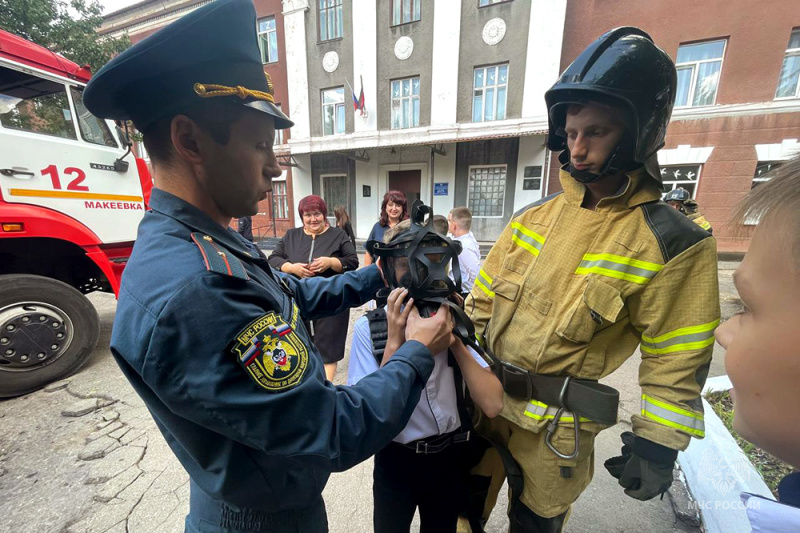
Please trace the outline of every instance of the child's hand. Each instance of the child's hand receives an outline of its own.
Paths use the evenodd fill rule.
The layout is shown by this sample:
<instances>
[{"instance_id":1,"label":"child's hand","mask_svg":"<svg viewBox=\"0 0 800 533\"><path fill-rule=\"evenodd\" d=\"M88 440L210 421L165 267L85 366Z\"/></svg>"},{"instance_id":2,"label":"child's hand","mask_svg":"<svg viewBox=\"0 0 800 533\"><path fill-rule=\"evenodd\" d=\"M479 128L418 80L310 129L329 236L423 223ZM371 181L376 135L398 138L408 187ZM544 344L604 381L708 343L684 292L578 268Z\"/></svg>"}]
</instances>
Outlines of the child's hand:
<instances>
[{"instance_id":1,"label":"child's hand","mask_svg":"<svg viewBox=\"0 0 800 533\"><path fill-rule=\"evenodd\" d=\"M409 291L404 288L396 288L390 294L387 301L387 313L388 331L387 346L391 345L396 349L405 342L405 331L408 318L410 312L413 307L413 299L409 299L404 305L404 301Z\"/></svg>"}]
</instances>

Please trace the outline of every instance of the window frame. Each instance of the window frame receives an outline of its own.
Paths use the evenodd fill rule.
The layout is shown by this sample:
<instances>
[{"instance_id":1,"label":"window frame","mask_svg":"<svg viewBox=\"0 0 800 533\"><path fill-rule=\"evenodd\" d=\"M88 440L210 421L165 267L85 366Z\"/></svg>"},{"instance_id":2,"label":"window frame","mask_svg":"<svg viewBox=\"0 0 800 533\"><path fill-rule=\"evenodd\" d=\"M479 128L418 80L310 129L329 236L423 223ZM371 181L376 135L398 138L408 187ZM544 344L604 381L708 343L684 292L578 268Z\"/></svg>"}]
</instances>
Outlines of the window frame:
<instances>
[{"instance_id":1,"label":"window frame","mask_svg":"<svg viewBox=\"0 0 800 533\"><path fill-rule=\"evenodd\" d=\"M395 100L400 100L401 118L409 118L407 117L402 117L402 104L403 100L408 100L411 117L413 124L414 112L414 108L413 106L415 97L418 104L419 110L421 115L421 80L419 75L415 76L390 80L390 130L401 130L415 128L419 127L419 116L417 116L417 123L404 127L394 128L394 111L393 104ZM412 93L410 96L406 97L402 95L402 83L405 81L409 81L412 85ZM393 97L393 85L396 83L400 83L401 89L401 95L397 99ZM417 79L419 88L418 94L414 95L413 92L413 81Z\"/></svg>"},{"instance_id":2,"label":"window frame","mask_svg":"<svg viewBox=\"0 0 800 533\"><path fill-rule=\"evenodd\" d=\"M273 190L271 194L271 204L273 219L282 221L291 219L290 214L288 192L288 184L285 177L281 177L279 178L273 178L272 181ZM276 211L277 201L283 198L282 207L285 208L286 217L279 217ZM284 190L283 194L276 194L276 189L275 191L276 184L282 184Z\"/></svg>"},{"instance_id":3,"label":"window frame","mask_svg":"<svg viewBox=\"0 0 800 533\"><path fill-rule=\"evenodd\" d=\"M473 214L473 219L500 219L504 218L508 176L508 164L491 164L487 165L469 165L467 175L468 179L467 188L467 195L466 202L467 206ZM476 215L477 210L471 204L471 178L473 169L483 169L488 168L492 169L497 168L503 168L505 172L505 179L503 182L503 187L501 211L501 215Z\"/></svg>"},{"instance_id":4,"label":"window frame","mask_svg":"<svg viewBox=\"0 0 800 533\"><path fill-rule=\"evenodd\" d=\"M696 179L677 180L675 179L662 179L661 195L662 199L671 191L679 187L686 189L687 188L682 186L686 184L693 184L691 195L691 199L695 199L699 190L699 185L702 174L704 164L698 163L689 163L686 164L659 165L659 169L695 166L697 167L697 172ZM667 183L673 184L673 187L668 191L664 191L663 185Z\"/></svg>"},{"instance_id":5,"label":"window frame","mask_svg":"<svg viewBox=\"0 0 800 533\"><path fill-rule=\"evenodd\" d=\"M264 16L256 20L257 31L257 35L259 46L262 62L264 65L277 63L279 60L279 41L277 33L277 21L275 15ZM262 35L266 36L267 45L268 47L270 33L275 33L275 58L268 61L264 62L264 51L262 47ZM276 24L273 30L260 31L260 22L269 20L270 18Z\"/></svg>"},{"instance_id":6,"label":"window frame","mask_svg":"<svg viewBox=\"0 0 800 533\"><path fill-rule=\"evenodd\" d=\"M476 122L494 122L508 119L508 103L509 91L510 69L510 63L501 63L485 65L473 67L473 74L471 84L471 91L473 96L470 107L471 115L471 122L476 123L474 119L475 98L476 98L475 92L480 89L475 89L475 73L479 70L484 70L484 86L479 90L483 91L482 97L481 120ZM491 120L485 120L486 101L485 96L487 88L494 88L494 118ZM506 98L503 118L498 118L497 107L498 97L499 93L498 88L505 87L506 91ZM488 80L488 69L492 68L497 69L497 79L494 86L486 86L486 80ZM505 85L498 85L499 77L499 67L506 66L507 78Z\"/></svg>"},{"instance_id":7,"label":"window frame","mask_svg":"<svg viewBox=\"0 0 800 533\"><path fill-rule=\"evenodd\" d=\"M274 138L273 147L279 146L285 144L284 133L285 129L275 129L275 134ZM281 104L279 103L273 104L282 112Z\"/></svg>"},{"instance_id":8,"label":"window frame","mask_svg":"<svg viewBox=\"0 0 800 533\"><path fill-rule=\"evenodd\" d=\"M102 125L108 134L109 138L114 142L113 146L104 143L100 144L89 139L84 131L78 111L78 106L72 91L80 92L82 99L82 94L84 87L73 85L67 85L68 98L74 118L73 122L77 124L77 131L82 141L95 146L116 149L123 148L120 144L123 139L117 139L111 129L106 119L102 119L94 115L86 108L87 112ZM85 109L85 104L81 104Z\"/></svg>"},{"instance_id":9,"label":"window frame","mask_svg":"<svg viewBox=\"0 0 800 533\"><path fill-rule=\"evenodd\" d=\"M323 199L328 207L328 215L326 219L334 228L336 224L335 214L333 212L334 207L339 204L336 202L331 202L330 199L326 198L325 189L325 183L328 178L344 178L345 186L345 196L346 200L344 204L348 212L351 212L350 201L351 188L350 185L350 176L346 173L339 172L337 173L328 173L320 175L320 195Z\"/></svg>"},{"instance_id":10,"label":"window frame","mask_svg":"<svg viewBox=\"0 0 800 533\"><path fill-rule=\"evenodd\" d=\"M800 47L794 48L787 48L791 43L793 35L796 33L800 36L800 28L793 28L790 34L790 39L784 54L781 66L781 72L779 72L778 84L776 88L774 100L791 100L800 98L800 72L797 76L794 95L790 96L777 96L777 93L780 88L780 74L783 70L783 66L788 57L800 57Z\"/></svg>"},{"instance_id":11,"label":"window frame","mask_svg":"<svg viewBox=\"0 0 800 533\"><path fill-rule=\"evenodd\" d=\"M344 39L344 0L316 0L317 12L317 26L318 30L317 34L318 40L318 44L321 43L334 41ZM327 11L337 10L338 8L341 26L341 35L323 38L322 31L322 11ZM330 2L328 1L339 2L332 7L321 7L321 2ZM327 22L326 24L326 32L327 30ZM335 26L338 30L338 25Z\"/></svg>"},{"instance_id":12,"label":"window frame","mask_svg":"<svg viewBox=\"0 0 800 533\"><path fill-rule=\"evenodd\" d=\"M394 27L412 24L421 20L422 10L422 0L392 0L390 6L390 27ZM410 3L411 16L411 20L407 21L402 21L402 4L407 1ZM394 18L395 6L399 2L401 5L401 22L396 22ZM414 4L418 5L419 18L414 19Z\"/></svg>"},{"instance_id":13,"label":"window frame","mask_svg":"<svg viewBox=\"0 0 800 533\"><path fill-rule=\"evenodd\" d=\"M337 86L320 90L321 117L322 135L324 137L328 137L346 134L346 107L345 109L346 94L344 90L344 86ZM324 119L325 115L325 106L334 106L334 132L330 134L325 134L325 123ZM342 92L343 98L341 103L337 102L326 104L324 100L324 93L329 91L340 90L341 88ZM337 131L337 115L336 106L341 105L345 111L343 119L342 130L341 132Z\"/></svg>"},{"instance_id":14,"label":"window frame","mask_svg":"<svg viewBox=\"0 0 800 533\"><path fill-rule=\"evenodd\" d=\"M677 51L676 54L676 65L675 63L676 72L691 65L692 71L686 105L681 105L675 104L675 109L710 107L717 104L717 99L723 71L725 58L727 50L728 38L717 38L704 40L693 42L680 43L678 46L678 52L680 52L680 48L684 46L691 46L701 44L709 44L717 42L723 42L723 50L720 58L681 63L677 63ZM713 101L709 104L699 105L692 105L694 99L697 80L698 65L705 63L718 62L720 63L719 74L716 87L714 91Z\"/></svg>"}]
</instances>

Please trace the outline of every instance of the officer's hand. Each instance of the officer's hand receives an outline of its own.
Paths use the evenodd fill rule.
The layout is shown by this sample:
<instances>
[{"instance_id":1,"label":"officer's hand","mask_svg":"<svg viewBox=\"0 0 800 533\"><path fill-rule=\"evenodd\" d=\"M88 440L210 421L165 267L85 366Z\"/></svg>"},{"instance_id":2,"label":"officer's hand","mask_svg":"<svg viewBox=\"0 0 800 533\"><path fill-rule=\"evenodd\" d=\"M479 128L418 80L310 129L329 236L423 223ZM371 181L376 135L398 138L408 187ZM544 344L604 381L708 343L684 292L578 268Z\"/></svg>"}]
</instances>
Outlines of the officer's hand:
<instances>
[{"instance_id":1,"label":"officer's hand","mask_svg":"<svg viewBox=\"0 0 800 533\"><path fill-rule=\"evenodd\" d=\"M443 304L432 318L422 318L415 306L411 309L406 327L406 339L419 341L428 347L431 353L435 355L446 350L452 342L453 338L452 330L453 326L452 320L449 309Z\"/></svg>"},{"instance_id":2,"label":"officer's hand","mask_svg":"<svg viewBox=\"0 0 800 533\"><path fill-rule=\"evenodd\" d=\"M632 498L644 501L649 500L668 490L673 480L674 462L678 452L636 436L630 432L624 432L621 437L623 442L622 455L607 460L604 465L611 475L619 480L619 484L625 488L625 493Z\"/></svg>"},{"instance_id":3,"label":"officer's hand","mask_svg":"<svg viewBox=\"0 0 800 533\"><path fill-rule=\"evenodd\" d=\"M300 263L293 263L290 268L290 273L300 278L306 278L314 276L314 272L310 270L306 264Z\"/></svg>"},{"instance_id":4,"label":"officer's hand","mask_svg":"<svg viewBox=\"0 0 800 533\"><path fill-rule=\"evenodd\" d=\"M387 300L387 313L388 331L387 346L392 346L396 349L405 342L406 327L409 315L413 307L413 298L404 303L405 298L408 294L408 290L404 288L396 288L390 294Z\"/></svg>"}]
</instances>

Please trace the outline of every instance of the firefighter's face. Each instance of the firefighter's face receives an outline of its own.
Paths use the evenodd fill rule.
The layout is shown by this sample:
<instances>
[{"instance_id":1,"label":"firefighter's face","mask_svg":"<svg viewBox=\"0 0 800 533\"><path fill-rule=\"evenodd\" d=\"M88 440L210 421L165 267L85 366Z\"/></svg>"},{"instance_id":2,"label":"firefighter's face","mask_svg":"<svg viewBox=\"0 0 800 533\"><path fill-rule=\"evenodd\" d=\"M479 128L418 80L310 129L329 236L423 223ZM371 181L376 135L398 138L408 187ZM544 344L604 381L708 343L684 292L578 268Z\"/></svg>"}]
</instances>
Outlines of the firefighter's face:
<instances>
[{"instance_id":1,"label":"firefighter's face","mask_svg":"<svg viewBox=\"0 0 800 533\"><path fill-rule=\"evenodd\" d=\"M282 171L274 154L273 147L275 131L273 119L264 113L248 110L230 128L230 138L227 144L221 145L213 141L207 144L207 155L205 159L205 187L222 214L232 217L252 216L258 212L258 203L266 198L268 193L272 190L272 178L281 176Z\"/></svg>"},{"instance_id":2,"label":"firefighter's face","mask_svg":"<svg viewBox=\"0 0 800 533\"><path fill-rule=\"evenodd\" d=\"M624 131L624 126L620 116L621 112L607 106L591 104L581 106L575 105L570 106L566 114L565 131L572 165L575 169L595 173L601 173L607 160L620 141Z\"/></svg>"},{"instance_id":3,"label":"firefighter's face","mask_svg":"<svg viewBox=\"0 0 800 533\"><path fill-rule=\"evenodd\" d=\"M800 404L800 330L797 326L797 318L800 314L800 270L792 251L792 237L787 229L795 226L789 215L776 213L760 223L752 239L748 253L733 277L745 310L716 329L716 340L726 349L725 366L734 387L734 402L735 408L734 429L743 437L795 466L800 468L800 426L792 421L796 406Z\"/></svg>"}]
</instances>

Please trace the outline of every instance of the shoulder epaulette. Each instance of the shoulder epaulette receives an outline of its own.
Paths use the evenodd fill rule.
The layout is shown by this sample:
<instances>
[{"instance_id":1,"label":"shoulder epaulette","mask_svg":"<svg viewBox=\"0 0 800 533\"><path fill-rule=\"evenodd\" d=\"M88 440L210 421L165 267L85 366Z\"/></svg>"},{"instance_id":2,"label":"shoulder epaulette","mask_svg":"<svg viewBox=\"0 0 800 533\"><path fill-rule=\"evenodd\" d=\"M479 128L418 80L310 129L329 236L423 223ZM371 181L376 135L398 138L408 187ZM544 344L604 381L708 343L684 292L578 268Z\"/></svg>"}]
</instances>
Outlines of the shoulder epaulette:
<instances>
[{"instance_id":1,"label":"shoulder epaulette","mask_svg":"<svg viewBox=\"0 0 800 533\"><path fill-rule=\"evenodd\" d=\"M653 233L659 245L665 264L691 247L704 239L711 237L711 234L691 221L684 215L667 204L662 199L640 205L646 222Z\"/></svg>"},{"instance_id":2,"label":"shoulder epaulette","mask_svg":"<svg viewBox=\"0 0 800 533\"><path fill-rule=\"evenodd\" d=\"M250 279L241 261L233 254L227 251L222 245L218 244L208 235L198 232L192 232L191 237L194 242L199 248L208 271L246 280Z\"/></svg>"},{"instance_id":3,"label":"shoulder epaulette","mask_svg":"<svg viewBox=\"0 0 800 533\"><path fill-rule=\"evenodd\" d=\"M513 214L512 219L517 217L521 215L528 210L532 208L540 206L555 198L560 195L564 191L560 191L540 199L525 206Z\"/></svg>"}]
</instances>

